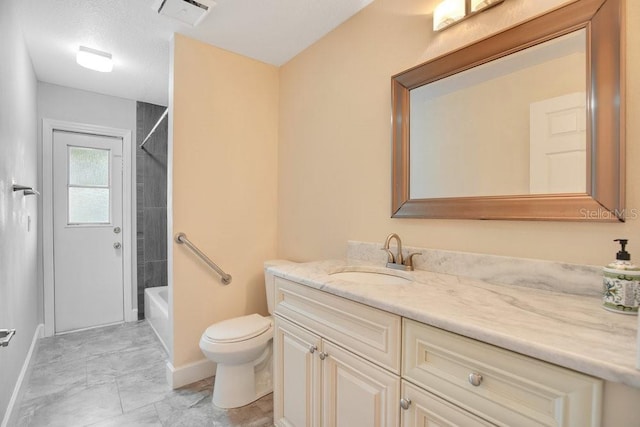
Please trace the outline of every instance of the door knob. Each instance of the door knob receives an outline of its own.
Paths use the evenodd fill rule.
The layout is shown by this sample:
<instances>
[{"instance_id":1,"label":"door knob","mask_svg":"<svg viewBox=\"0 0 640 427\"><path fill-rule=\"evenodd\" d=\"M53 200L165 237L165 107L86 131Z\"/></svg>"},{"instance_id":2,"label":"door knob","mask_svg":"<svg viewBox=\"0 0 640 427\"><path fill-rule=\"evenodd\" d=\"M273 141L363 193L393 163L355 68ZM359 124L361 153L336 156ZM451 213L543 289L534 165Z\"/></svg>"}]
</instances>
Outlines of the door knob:
<instances>
[{"instance_id":1,"label":"door knob","mask_svg":"<svg viewBox=\"0 0 640 427\"><path fill-rule=\"evenodd\" d=\"M116 235L117 234L121 232L121 228L119 227L114 227L113 231Z\"/></svg>"},{"instance_id":2,"label":"door knob","mask_svg":"<svg viewBox=\"0 0 640 427\"><path fill-rule=\"evenodd\" d=\"M122 245L121 244L120 242L115 242L113 245L114 248L116 249L120 249Z\"/></svg>"}]
</instances>

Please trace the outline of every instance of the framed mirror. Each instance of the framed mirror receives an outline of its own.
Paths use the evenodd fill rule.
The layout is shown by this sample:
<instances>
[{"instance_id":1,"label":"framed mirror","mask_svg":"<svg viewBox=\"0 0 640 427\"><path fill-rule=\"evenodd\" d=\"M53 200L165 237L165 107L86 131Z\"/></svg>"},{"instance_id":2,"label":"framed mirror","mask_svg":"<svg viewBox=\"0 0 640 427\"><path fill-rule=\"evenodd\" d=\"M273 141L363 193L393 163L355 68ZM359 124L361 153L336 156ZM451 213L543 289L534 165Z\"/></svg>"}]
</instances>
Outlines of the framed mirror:
<instances>
[{"instance_id":1,"label":"framed mirror","mask_svg":"<svg viewBox=\"0 0 640 427\"><path fill-rule=\"evenodd\" d=\"M624 221L624 132L622 10L621 0L582 0L572 3L490 37L412 68L392 77L392 217L476 219L611 221Z\"/></svg>"}]
</instances>

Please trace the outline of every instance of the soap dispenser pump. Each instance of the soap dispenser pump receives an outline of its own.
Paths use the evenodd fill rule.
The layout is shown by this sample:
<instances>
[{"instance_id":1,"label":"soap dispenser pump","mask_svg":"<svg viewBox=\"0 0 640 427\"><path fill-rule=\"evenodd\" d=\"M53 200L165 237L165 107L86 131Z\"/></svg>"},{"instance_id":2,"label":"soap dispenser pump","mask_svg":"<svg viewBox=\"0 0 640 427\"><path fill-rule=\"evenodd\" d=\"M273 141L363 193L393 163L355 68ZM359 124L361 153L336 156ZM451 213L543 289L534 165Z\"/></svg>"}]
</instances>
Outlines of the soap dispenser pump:
<instances>
[{"instance_id":1,"label":"soap dispenser pump","mask_svg":"<svg viewBox=\"0 0 640 427\"><path fill-rule=\"evenodd\" d=\"M619 242L621 249L616 255L616 260L603 268L603 308L615 312L627 314L637 314L640 296L640 268L631 263L630 253L625 250L628 243L628 239L616 239L615 242Z\"/></svg>"}]
</instances>

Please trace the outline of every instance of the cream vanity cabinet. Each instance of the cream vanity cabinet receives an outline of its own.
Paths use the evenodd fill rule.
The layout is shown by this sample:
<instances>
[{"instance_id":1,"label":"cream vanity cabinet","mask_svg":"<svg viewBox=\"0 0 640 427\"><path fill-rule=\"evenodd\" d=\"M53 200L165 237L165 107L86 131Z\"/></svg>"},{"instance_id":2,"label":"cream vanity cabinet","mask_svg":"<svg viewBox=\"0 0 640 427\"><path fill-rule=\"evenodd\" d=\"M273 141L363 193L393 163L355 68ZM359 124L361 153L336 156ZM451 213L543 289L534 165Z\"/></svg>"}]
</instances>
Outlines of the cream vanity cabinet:
<instances>
[{"instance_id":1,"label":"cream vanity cabinet","mask_svg":"<svg viewBox=\"0 0 640 427\"><path fill-rule=\"evenodd\" d=\"M398 403L400 398L400 341L401 317L278 278L276 278L276 317L274 343L274 421L276 426L365 426L369 427L398 425L400 407Z\"/></svg>"},{"instance_id":2,"label":"cream vanity cabinet","mask_svg":"<svg viewBox=\"0 0 640 427\"><path fill-rule=\"evenodd\" d=\"M600 425L602 381L591 377L436 328L280 278L276 278L274 356L274 421L276 426L364 426L480 426L527 427L532 426L595 427Z\"/></svg>"},{"instance_id":3,"label":"cream vanity cabinet","mask_svg":"<svg viewBox=\"0 0 640 427\"><path fill-rule=\"evenodd\" d=\"M425 425L421 420L436 419L445 413L450 414L457 408L462 408L473 415L473 419L453 424L468 426L487 425L529 427L551 426L564 427L600 427L602 392L602 381L598 379L417 322L403 318L403 383L402 398L411 402L402 426ZM435 425L450 425L436 422ZM442 399L434 399L434 394Z\"/></svg>"}]
</instances>

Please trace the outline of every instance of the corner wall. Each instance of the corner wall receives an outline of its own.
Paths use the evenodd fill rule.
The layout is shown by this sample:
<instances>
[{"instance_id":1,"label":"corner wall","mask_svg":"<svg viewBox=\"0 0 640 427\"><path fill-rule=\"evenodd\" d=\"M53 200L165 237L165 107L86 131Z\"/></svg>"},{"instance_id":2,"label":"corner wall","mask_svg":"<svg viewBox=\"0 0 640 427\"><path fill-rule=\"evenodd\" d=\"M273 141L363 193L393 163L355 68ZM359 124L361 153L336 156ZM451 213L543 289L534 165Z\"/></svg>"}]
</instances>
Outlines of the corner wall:
<instances>
[{"instance_id":1,"label":"corner wall","mask_svg":"<svg viewBox=\"0 0 640 427\"><path fill-rule=\"evenodd\" d=\"M524 221L482 221L391 218L391 174L390 77L406 69L568 2L561 0L528 1L511 0L437 34L431 31L431 14L436 0L376 0L366 8L283 66L280 72L280 115L278 255L287 259L307 260L345 257L347 239L381 243L390 232L397 232L407 245L452 250L600 265L610 262L616 250L613 238L629 238L632 256L640 260L640 218L631 218L625 223L595 223ZM633 167L640 159L640 121L632 119L640 115L640 82L632 77L640 74L640 28L634 24L640 21L640 3L627 0L627 209L640 215L640 169Z\"/></svg>"},{"instance_id":2,"label":"corner wall","mask_svg":"<svg viewBox=\"0 0 640 427\"><path fill-rule=\"evenodd\" d=\"M7 347L0 347L0 422L2 422L38 326L41 322L42 292L38 278L37 245L37 233L38 200L36 196L24 196L22 192L13 192L11 188L13 183L37 187L37 142L36 125L37 109L36 105L37 82L18 22L15 1L0 1L0 123L0 329L16 328L16 334Z\"/></svg>"},{"instance_id":3,"label":"corner wall","mask_svg":"<svg viewBox=\"0 0 640 427\"><path fill-rule=\"evenodd\" d=\"M278 68L176 34L173 46L172 94L169 131L171 160L169 167L170 187L168 198L172 211L169 229L170 296L173 316L173 366L178 369L205 359L199 348L199 337L211 323L237 316L257 312L266 314L263 272L263 262L276 256L277 201ZM228 287L221 284L218 276L183 245L177 245L172 237L183 231L193 243L234 278Z\"/></svg>"}]
</instances>

